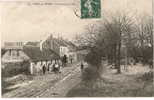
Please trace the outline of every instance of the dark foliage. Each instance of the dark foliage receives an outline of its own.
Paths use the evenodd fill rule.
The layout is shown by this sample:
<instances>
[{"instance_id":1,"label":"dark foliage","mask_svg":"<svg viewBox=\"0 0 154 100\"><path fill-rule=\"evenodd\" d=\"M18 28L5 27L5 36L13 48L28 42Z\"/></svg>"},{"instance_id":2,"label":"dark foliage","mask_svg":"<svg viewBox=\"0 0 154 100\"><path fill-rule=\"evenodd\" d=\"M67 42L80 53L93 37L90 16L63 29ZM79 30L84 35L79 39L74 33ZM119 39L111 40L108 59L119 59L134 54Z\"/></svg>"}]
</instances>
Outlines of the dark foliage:
<instances>
[{"instance_id":1,"label":"dark foliage","mask_svg":"<svg viewBox=\"0 0 154 100\"><path fill-rule=\"evenodd\" d=\"M8 63L4 65L6 67L2 69L2 77L9 77L20 74L29 74L29 66L30 66L28 61L25 61L21 63Z\"/></svg>"},{"instance_id":2,"label":"dark foliage","mask_svg":"<svg viewBox=\"0 0 154 100\"><path fill-rule=\"evenodd\" d=\"M98 69L95 68L97 67L87 67L89 68L85 68L85 69L82 73L82 80L87 81L89 81L97 79L99 76Z\"/></svg>"},{"instance_id":3,"label":"dark foliage","mask_svg":"<svg viewBox=\"0 0 154 100\"><path fill-rule=\"evenodd\" d=\"M101 63L101 53L97 50L93 49L86 55L85 60L86 62L94 66L94 67L98 67Z\"/></svg>"}]
</instances>

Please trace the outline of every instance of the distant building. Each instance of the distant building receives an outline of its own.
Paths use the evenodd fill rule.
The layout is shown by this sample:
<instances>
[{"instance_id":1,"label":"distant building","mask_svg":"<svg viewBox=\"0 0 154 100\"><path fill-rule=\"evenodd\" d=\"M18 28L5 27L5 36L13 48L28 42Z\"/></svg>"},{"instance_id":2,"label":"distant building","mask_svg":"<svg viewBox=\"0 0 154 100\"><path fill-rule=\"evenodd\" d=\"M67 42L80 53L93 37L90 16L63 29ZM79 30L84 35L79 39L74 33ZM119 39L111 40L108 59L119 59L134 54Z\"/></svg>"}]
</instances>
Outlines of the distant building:
<instances>
[{"instance_id":1,"label":"distant building","mask_svg":"<svg viewBox=\"0 0 154 100\"><path fill-rule=\"evenodd\" d=\"M1 60L3 60L1 61L5 63L10 62L23 62L21 61L29 59L27 55L23 52L23 43L21 42L5 42L4 47L5 52L3 53L2 58Z\"/></svg>"},{"instance_id":2,"label":"distant building","mask_svg":"<svg viewBox=\"0 0 154 100\"><path fill-rule=\"evenodd\" d=\"M52 60L56 60L60 59L59 55L58 55L53 51L48 49L40 50L40 49L39 47L35 47L25 46L23 50L28 56L29 57L29 61L30 67L29 65L30 71L30 73L33 74L41 73L42 69L42 64L45 65L43 64L47 65L48 63L54 61Z\"/></svg>"},{"instance_id":3,"label":"distant building","mask_svg":"<svg viewBox=\"0 0 154 100\"><path fill-rule=\"evenodd\" d=\"M61 38L60 40L59 38L60 50L60 55L62 58L65 54L68 58L69 63L70 62L74 61L72 62L76 62L77 60L76 47L71 41L68 41Z\"/></svg>"},{"instance_id":4,"label":"distant building","mask_svg":"<svg viewBox=\"0 0 154 100\"><path fill-rule=\"evenodd\" d=\"M36 60L40 58L41 60L45 59L44 60L51 58L47 56L49 56L53 54L58 56L60 57L64 57L62 56L66 55L70 61L72 58L75 62L77 60L76 47L71 41L68 41L61 38L53 38L52 34L49 34L49 35L40 41L32 42L23 43L21 42L6 42L4 46L5 52L2 57L2 61L5 62L16 62L23 61L29 59L27 60L35 60L33 59L31 59L35 57L38 56L37 59L36 58L34 59ZM46 56L44 56L45 52L44 51L48 52ZM28 54L31 52L32 52L34 53ZM34 54L37 53L36 55ZM26 48L26 52L25 50ZM34 52L32 51L36 51ZM43 53L43 57L42 55ZM34 56L31 56L32 55Z\"/></svg>"},{"instance_id":5,"label":"distant building","mask_svg":"<svg viewBox=\"0 0 154 100\"><path fill-rule=\"evenodd\" d=\"M52 50L50 49L45 49L43 46L43 50L40 50L40 42L27 42L24 46L23 43L8 42L6 43L5 44L3 51L2 59L1 59L3 63L14 62L22 62L26 60L32 61L45 60L51 60L56 58L57 60L59 57L59 55Z\"/></svg>"},{"instance_id":6,"label":"distant building","mask_svg":"<svg viewBox=\"0 0 154 100\"><path fill-rule=\"evenodd\" d=\"M44 61L49 61L50 59L50 61L54 59L59 59L59 55L57 55L54 51L47 49L46 49L42 51L38 48L40 47L36 47L24 46L23 48L23 52L29 57L29 61L31 62Z\"/></svg>"},{"instance_id":7,"label":"distant building","mask_svg":"<svg viewBox=\"0 0 154 100\"><path fill-rule=\"evenodd\" d=\"M60 46L60 56L63 57L64 55L69 56L69 51L67 47L65 46Z\"/></svg>"},{"instance_id":8,"label":"distant building","mask_svg":"<svg viewBox=\"0 0 154 100\"><path fill-rule=\"evenodd\" d=\"M51 33L50 35L43 39L40 43L40 50L50 49L51 50L58 54L59 54L60 50L59 52L59 46L58 41L54 38L53 37Z\"/></svg>"},{"instance_id":9,"label":"distant building","mask_svg":"<svg viewBox=\"0 0 154 100\"><path fill-rule=\"evenodd\" d=\"M76 51L76 47L72 42L65 40L61 38L53 38L52 34L49 35L43 39L40 43L40 49L42 50L46 49L50 49L56 53L61 57L63 57L65 55L69 58L74 59L72 60L76 60L76 56L75 51Z\"/></svg>"},{"instance_id":10,"label":"distant building","mask_svg":"<svg viewBox=\"0 0 154 100\"><path fill-rule=\"evenodd\" d=\"M24 44L23 42L5 42L4 44L4 48L7 49L22 49Z\"/></svg>"},{"instance_id":11,"label":"distant building","mask_svg":"<svg viewBox=\"0 0 154 100\"><path fill-rule=\"evenodd\" d=\"M68 58L69 55L68 54L69 50L65 41L61 38L62 39L57 39L57 41L59 44L60 53L60 57L63 57L65 54Z\"/></svg>"},{"instance_id":12,"label":"distant building","mask_svg":"<svg viewBox=\"0 0 154 100\"><path fill-rule=\"evenodd\" d=\"M85 46L80 46L82 47L78 47L76 52L78 61L81 61L85 59L85 57L89 52L89 48Z\"/></svg>"},{"instance_id":13,"label":"distant building","mask_svg":"<svg viewBox=\"0 0 154 100\"><path fill-rule=\"evenodd\" d=\"M25 43L24 47L25 46L29 46L34 47L40 47L40 42L36 41L37 42L29 42Z\"/></svg>"},{"instance_id":14,"label":"distant building","mask_svg":"<svg viewBox=\"0 0 154 100\"><path fill-rule=\"evenodd\" d=\"M67 41L67 47L69 51L68 53L70 61L71 60L73 60L73 62L76 62L78 60L77 57L77 46L70 41Z\"/></svg>"},{"instance_id":15,"label":"distant building","mask_svg":"<svg viewBox=\"0 0 154 100\"><path fill-rule=\"evenodd\" d=\"M29 58L22 50L10 49L11 50L7 50L3 56L2 54L2 60L1 58L2 62L6 63L13 62L21 62L25 60L28 60Z\"/></svg>"}]
</instances>

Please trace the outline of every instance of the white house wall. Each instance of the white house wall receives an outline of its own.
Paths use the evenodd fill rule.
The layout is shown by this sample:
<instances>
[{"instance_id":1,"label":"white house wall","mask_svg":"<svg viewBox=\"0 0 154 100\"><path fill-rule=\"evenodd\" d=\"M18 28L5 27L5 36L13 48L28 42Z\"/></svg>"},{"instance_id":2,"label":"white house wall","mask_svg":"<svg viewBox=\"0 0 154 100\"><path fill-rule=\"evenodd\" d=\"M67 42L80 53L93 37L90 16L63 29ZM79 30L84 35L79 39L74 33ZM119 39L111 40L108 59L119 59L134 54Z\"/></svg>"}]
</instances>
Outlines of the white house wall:
<instances>
[{"instance_id":1,"label":"white house wall","mask_svg":"<svg viewBox=\"0 0 154 100\"><path fill-rule=\"evenodd\" d=\"M2 62L5 62L3 63L8 62L20 62L24 60L28 60L29 58L24 52L20 50L19 52L19 56L16 55L17 51L18 50L13 50L12 49L11 54L10 56L10 51L9 50L7 51L6 52L2 57ZM14 53L14 54L13 55L13 53Z\"/></svg>"},{"instance_id":2,"label":"white house wall","mask_svg":"<svg viewBox=\"0 0 154 100\"><path fill-rule=\"evenodd\" d=\"M60 46L60 55L61 57L65 55L68 57L69 55L69 49L68 48L64 46Z\"/></svg>"}]
</instances>

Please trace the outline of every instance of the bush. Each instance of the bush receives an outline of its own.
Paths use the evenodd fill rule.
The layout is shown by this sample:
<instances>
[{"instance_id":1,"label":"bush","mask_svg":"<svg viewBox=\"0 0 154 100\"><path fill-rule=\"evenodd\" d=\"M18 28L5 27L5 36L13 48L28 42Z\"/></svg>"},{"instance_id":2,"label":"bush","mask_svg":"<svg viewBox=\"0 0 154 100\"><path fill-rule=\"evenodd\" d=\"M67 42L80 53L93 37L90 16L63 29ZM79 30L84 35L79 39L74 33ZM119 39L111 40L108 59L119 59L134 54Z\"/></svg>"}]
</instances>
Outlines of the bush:
<instances>
[{"instance_id":1,"label":"bush","mask_svg":"<svg viewBox=\"0 0 154 100\"><path fill-rule=\"evenodd\" d=\"M86 55L85 60L89 65L87 68L86 67L82 74L82 79L85 81L89 81L94 80L100 78L99 70L101 66L102 58L102 57L99 51L94 48L95 49L91 49L89 53Z\"/></svg>"},{"instance_id":2,"label":"bush","mask_svg":"<svg viewBox=\"0 0 154 100\"><path fill-rule=\"evenodd\" d=\"M29 63L25 61L21 63L9 63L5 64L5 68L2 69L2 77L8 77L20 74L29 74Z\"/></svg>"},{"instance_id":3,"label":"bush","mask_svg":"<svg viewBox=\"0 0 154 100\"><path fill-rule=\"evenodd\" d=\"M89 81L97 79L99 77L99 73L96 67L87 67L87 69L86 67L82 73L82 80L87 81Z\"/></svg>"},{"instance_id":4,"label":"bush","mask_svg":"<svg viewBox=\"0 0 154 100\"><path fill-rule=\"evenodd\" d=\"M86 62L94 66L95 67L99 66L100 64L101 66L101 56L97 51L93 50L92 50L86 55L85 60Z\"/></svg>"}]
</instances>

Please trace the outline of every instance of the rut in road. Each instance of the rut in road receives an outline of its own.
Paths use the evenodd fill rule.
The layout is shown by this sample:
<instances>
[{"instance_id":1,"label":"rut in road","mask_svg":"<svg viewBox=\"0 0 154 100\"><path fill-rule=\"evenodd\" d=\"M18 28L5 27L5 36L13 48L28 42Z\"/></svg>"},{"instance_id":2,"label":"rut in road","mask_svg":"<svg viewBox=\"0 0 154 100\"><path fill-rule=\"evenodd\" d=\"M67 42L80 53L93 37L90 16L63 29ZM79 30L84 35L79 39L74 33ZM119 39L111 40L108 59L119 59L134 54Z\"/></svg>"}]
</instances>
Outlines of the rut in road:
<instances>
[{"instance_id":1,"label":"rut in road","mask_svg":"<svg viewBox=\"0 0 154 100\"><path fill-rule=\"evenodd\" d=\"M75 69L72 73L69 74L61 80L57 82L54 86L42 93L39 97L65 97L66 95L69 91L70 90L79 83L80 83L81 79L81 73L80 68Z\"/></svg>"},{"instance_id":2,"label":"rut in road","mask_svg":"<svg viewBox=\"0 0 154 100\"><path fill-rule=\"evenodd\" d=\"M54 86L54 84L56 84L59 81L66 77L67 75L69 75L75 71L76 67L73 68L73 67L72 68L69 68L69 70L67 71L67 68L64 68L65 70L64 73L60 73L60 74L53 74L53 75L51 75L51 78L54 77L53 79L50 79L48 80L48 78L50 78L50 76L46 79L45 80L42 80L42 81L40 80L32 84L30 84L29 86L23 87L18 89L17 91L16 90L12 92L11 93L5 94L3 95L3 97L37 97L44 93L47 90Z\"/></svg>"}]
</instances>

